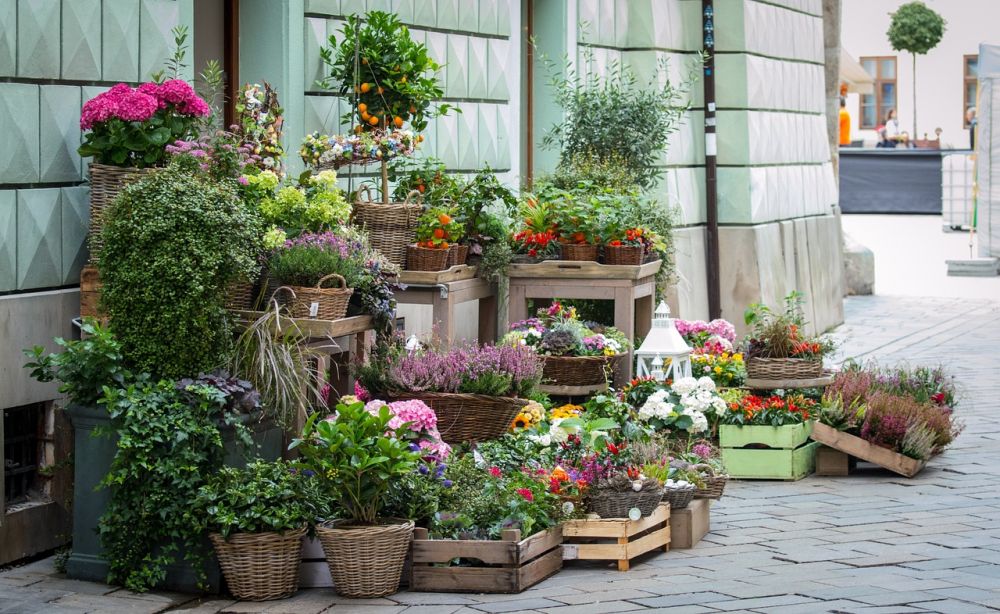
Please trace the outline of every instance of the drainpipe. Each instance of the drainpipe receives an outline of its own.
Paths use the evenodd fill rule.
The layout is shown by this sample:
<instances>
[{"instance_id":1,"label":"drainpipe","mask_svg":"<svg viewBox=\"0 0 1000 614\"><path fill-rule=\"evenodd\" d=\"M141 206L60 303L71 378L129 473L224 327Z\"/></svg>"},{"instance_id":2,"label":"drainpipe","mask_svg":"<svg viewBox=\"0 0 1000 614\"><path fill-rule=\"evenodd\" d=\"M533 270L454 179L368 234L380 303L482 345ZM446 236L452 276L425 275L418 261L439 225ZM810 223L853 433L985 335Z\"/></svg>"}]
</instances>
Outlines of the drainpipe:
<instances>
[{"instance_id":1,"label":"drainpipe","mask_svg":"<svg viewBox=\"0 0 1000 614\"><path fill-rule=\"evenodd\" d=\"M705 183L707 224L706 233L706 265L709 312L710 320L721 317L719 245L718 218L716 116L715 63L715 46L714 31L715 11L712 0L702 0L704 72L703 77L703 86L705 109Z\"/></svg>"}]
</instances>

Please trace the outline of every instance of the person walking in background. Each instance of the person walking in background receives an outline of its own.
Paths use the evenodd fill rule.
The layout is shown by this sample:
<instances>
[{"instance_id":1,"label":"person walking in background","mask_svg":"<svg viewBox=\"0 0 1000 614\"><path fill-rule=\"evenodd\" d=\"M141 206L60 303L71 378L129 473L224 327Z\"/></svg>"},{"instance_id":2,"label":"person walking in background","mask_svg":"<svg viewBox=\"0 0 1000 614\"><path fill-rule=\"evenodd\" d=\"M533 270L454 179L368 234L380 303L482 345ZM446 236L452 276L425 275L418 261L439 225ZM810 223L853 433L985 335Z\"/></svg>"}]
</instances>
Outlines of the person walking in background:
<instances>
[{"instance_id":1,"label":"person walking in background","mask_svg":"<svg viewBox=\"0 0 1000 614\"><path fill-rule=\"evenodd\" d=\"M849 113L846 108L846 98L842 96L840 99L839 122L839 146L849 146L851 143L851 118Z\"/></svg>"},{"instance_id":2,"label":"person walking in background","mask_svg":"<svg viewBox=\"0 0 1000 614\"><path fill-rule=\"evenodd\" d=\"M880 131L881 140L879 144L880 147L895 148L901 143L905 145L908 139L908 135L905 132L901 132L899 122L896 116L895 109L891 109L886 113L884 126Z\"/></svg>"},{"instance_id":3,"label":"person walking in background","mask_svg":"<svg viewBox=\"0 0 1000 614\"><path fill-rule=\"evenodd\" d=\"M968 125L970 144L970 149L975 150L976 129L977 127L976 107L968 107L966 114L966 121Z\"/></svg>"}]
</instances>

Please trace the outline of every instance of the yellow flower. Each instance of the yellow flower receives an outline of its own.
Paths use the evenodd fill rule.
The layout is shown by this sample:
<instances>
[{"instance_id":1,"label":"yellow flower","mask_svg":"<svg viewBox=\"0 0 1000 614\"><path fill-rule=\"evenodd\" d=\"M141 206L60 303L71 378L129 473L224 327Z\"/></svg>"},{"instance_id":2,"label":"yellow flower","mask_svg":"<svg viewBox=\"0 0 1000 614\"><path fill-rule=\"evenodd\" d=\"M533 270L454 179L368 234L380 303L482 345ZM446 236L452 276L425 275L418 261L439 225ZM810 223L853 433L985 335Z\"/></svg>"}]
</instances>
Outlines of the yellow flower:
<instances>
[{"instance_id":1,"label":"yellow flower","mask_svg":"<svg viewBox=\"0 0 1000 614\"><path fill-rule=\"evenodd\" d=\"M717 366L714 368L714 372L717 374L721 374L723 370L722 369L721 367Z\"/></svg>"},{"instance_id":2,"label":"yellow flower","mask_svg":"<svg viewBox=\"0 0 1000 614\"><path fill-rule=\"evenodd\" d=\"M743 361L743 356L741 353L737 353L733 355L733 359L737 361Z\"/></svg>"}]
</instances>

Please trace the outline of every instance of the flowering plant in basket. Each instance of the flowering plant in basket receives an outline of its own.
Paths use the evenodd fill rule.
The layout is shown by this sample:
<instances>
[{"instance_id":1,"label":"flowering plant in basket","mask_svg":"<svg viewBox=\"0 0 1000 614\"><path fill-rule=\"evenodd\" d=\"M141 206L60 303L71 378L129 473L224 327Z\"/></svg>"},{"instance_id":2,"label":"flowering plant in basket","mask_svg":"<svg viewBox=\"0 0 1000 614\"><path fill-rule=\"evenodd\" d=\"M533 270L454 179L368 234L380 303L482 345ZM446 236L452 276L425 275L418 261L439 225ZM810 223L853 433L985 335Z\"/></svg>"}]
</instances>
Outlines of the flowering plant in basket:
<instances>
[{"instance_id":1,"label":"flowering plant in basket","mask_svg":"<svg viewBox=\"0 0 1000 614\"><path fill-rule=\"evenodd\" d=\"M237 126L243 145L249 148L250 152L259 159L260 168L274 171L280 176L284 175L282 164L284 150L281 142L283 119L283 110L279 103L276 91L266 81L263 86L256 84L246 84L235 105Z\"/></svg>"},{"instance_id":2,"label":"flowering plant in basket","mask_svg":"<svg viewBox=\"0 0 1000 614\"><path fill-rule=\"evenodd\" d=\"M818 412L817 403L811 399L798 395L762 397L750 394L737 394L729 404L728 410L721 414L721 423L742 426L750 425L771 426L780 426L800 424L815 417Z\"/></svg>"},{"instance_id":3,"label":"flowering plant in basket","mask_svg":"<svg viewBox=\"0 0 1000 614\"><path fill-rule=\"evenodd\" d=\"M462 225L454 219L454 210L441 207L431 207L419 219L416 234L418 246L430 249L447 249L453 244L457 244L463 235L464 229Z\"/></svg>"},{"instance_id":4,"label":"flowering plant in basket","mask_svg":"<svg viewBox=\"0 0 1000 614\"><path fill-rule=\"evenodd\" d=\"M502 343L508 345L520 345L529 347L541 355L552 356L614 356L628 351L630 344L625 335L613 327L583 322L578 318L575 307L567 307L556 301L551 306L537 310L537 317L511 324L511 331L504 338Z\"/></svg>"},{"instance_id":5,"label":"flowering plant in basket","mask_svg":"<svg viewBox=\"0 0 1000 614\"><path fill-rule=\"evenodd\" d=\"M398 357L389 367L387 375L388 385L397 391L459 393L478 394L494 396L526 397L531 395L541 379L541 362L533 351L524 347L467 345L456 347L446 351L429 350L422 352L408 353Z\"/></svg>"},{"instance_id":6,"label":"flowering plant in basket","mask_svg":"<svg viewBox=\"0 0 1000 614\"><path fill-rule=\"evenodd\" d=\"M752 305L745 311L744 319L750 330L746 343L747 347L746 354L747 358L797 358L814 361L821 361L823 356L832 353L835 347L831 338L822 336L812 337L805 335L803 331L806 324L802 308L804 300L801 293L793 292L785 297L784 311L776 312L764 305L756 304Z\"/></svg>"},{"instance_id":7,"label":"flowering plant in basket","mask_svg":"<svg viewBox=\"0 0 1000 614\"><path fill-rule=\"evenodd\" d=\"M533 194L529 194L524 197L518 211L519 216L523 222L522 228L512 235L512 248L515 253L541 259L558 256L559 249L556 211L568 204L570 198L567 192L550 190Z\"/></svg>"}]
</instances>

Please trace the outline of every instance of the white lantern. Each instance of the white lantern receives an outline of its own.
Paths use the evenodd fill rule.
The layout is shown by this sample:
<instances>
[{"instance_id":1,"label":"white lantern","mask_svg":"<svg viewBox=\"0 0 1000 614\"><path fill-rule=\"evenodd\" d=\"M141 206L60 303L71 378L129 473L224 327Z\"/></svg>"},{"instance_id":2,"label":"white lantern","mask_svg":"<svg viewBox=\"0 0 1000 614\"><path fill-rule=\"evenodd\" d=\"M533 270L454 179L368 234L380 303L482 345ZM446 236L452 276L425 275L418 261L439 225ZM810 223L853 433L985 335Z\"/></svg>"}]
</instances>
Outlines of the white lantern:
<instances>
[{"instance_id":1,"label":"white lantern","mask_svg":"<svg viewBox=\"0 0 1000 614\"><path fill-rule=\"evenodd\" d=\"M641 345L635 352L637 360L636 370L639 377L652 376L660 380L671 379L675 381L684 377L690 377L692 373L690 355L692 351L676 328L667 305L661 301L654 314L651 329ZM666 370L662 367L666 364Z\"/></svg>"}]
</instances>

